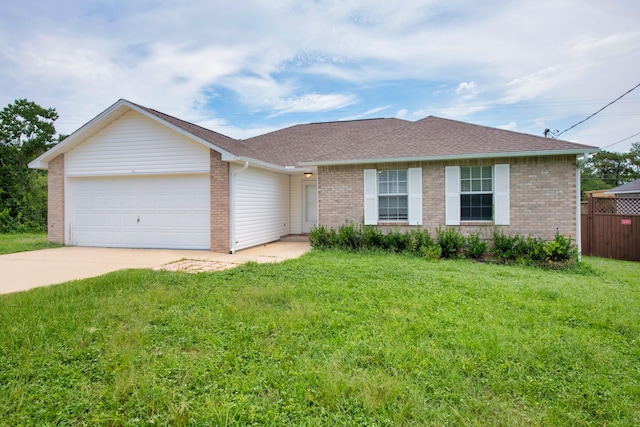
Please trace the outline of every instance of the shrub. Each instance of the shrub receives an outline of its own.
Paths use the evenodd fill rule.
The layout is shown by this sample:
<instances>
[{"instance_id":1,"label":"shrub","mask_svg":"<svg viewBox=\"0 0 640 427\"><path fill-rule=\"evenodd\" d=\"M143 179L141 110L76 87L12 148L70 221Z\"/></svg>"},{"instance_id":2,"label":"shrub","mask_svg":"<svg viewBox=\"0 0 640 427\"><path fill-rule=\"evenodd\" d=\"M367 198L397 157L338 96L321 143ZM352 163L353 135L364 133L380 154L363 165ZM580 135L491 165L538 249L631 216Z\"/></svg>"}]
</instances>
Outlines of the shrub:
<instances>
[{"instance_id":1,"label":"shrub","mask_svg":"<svg viewBox=\"0 0 640 427\"><path fill-rule=\"evenodd\" d=\"M314 226L311 231L309 236L309 240L311 247L321 249L331 249L337 247L337 235L335 229L331 228L329 230L323 225L319 226Z\"/></svg>"},{"instance_id":2,"label":"shrub","mask_svg":"<svg viewBox=\"0 0 640 427\"><path fill-rule=\"evenodd\" d=\"M566 262L577 258L577 249L570 238L557 234L553 241L547 242L542 239L529 236L525 239L518 236L506 236L502 233L497 231L494 234L494 244L493 249L495 257L499 262L506 263L516 261L526 265L535 265L539 266L551 263Z\"/></svg>"},{"instance_id":3,"label":"shrub","mask_svg":"<svg viewBox=\"0 0 640 427\"><path fill-rule=\"evenodd\" d=\"M352 222L348 222L340 227L338 231L337 240L338 247L341 249L355 251L360 250L363 246L363 232L361 224L356 224Z\"/></svg>"},{"instance_id":4,"label":"shrub","mask_svg":"<svg viewBox=\"0 0 640 427\"><path fill-rule=\"evenodd\" d=\"M386 234L385 239L384 249L389 251L398 253L403 252L407 249L407 243L408 239L406 234L402 233L397 229L393 229Z\"/></svg>"},{"instance_id":5,"label":"shrub","mask_svg":"<svg viewBox=\"0 0 640 427\"><path fill-rule=\"evenodd\" d=\"M383 233L379 228L370 226L365 226L363 229L363 247L367 249L380 249L384 247L385 241L385 237Z\"/></svg>"},{"instance_id":6,"label":"shrub","mask_svg":"<svg viewBox=\"0 0 640 427\"><path fill-rule=\"evenodd\" d=\"M520 243L521 239L519 236L508 236L496 229L493 235L493 251L494 255L499 262L515 261L517 257L518 251L517 247Z\"/></svg>"},{"instance_id":7,"label":"shrub","mask_svg":"<svg viewBox=\"0 0 640 427\"><path fill-rule=\"evenodd\" d=\"M439 226L436 230L437 240L442 252L442 257L447 258L454 258L458 257L465 243L465 238L454 228L449 227L443 230Z\"/></svg>"},{"instance_id":8,"label":"shrub","mask_svg":"<svg viewBox=\"0 0 640 427\"><path fill-rule=\"evenodd\" d=\"M435 243L429 246L425 245L420 247L419 252L422 256L428 260L439 260L442 256L442 250L439 244Z\"/></svg>"},{"instance_id":9,"label":"shrub","mask_svg":"<svg viewBox=\"0 0 640 427\"><path fill-rule=\"evenodd\" d=\"M473 259L478 259L484 256L487 251L487 242L480 240L480 231L475 231L477 232L472 233L466 238L465 255Z\"/></svg>"},{"instance_id":10,"label":"shrub","mask_svg":"<svg viewBox=\"0 0 640 427\"><path fill-rule=\"evenodd\" d=\"M568 238L560 234L556 234L555 238L552 242L547 242L544 251L549 262L559 262L568 261L577 258L577 247L573 244L571 236Z\"/></svg>"}]
</instances>

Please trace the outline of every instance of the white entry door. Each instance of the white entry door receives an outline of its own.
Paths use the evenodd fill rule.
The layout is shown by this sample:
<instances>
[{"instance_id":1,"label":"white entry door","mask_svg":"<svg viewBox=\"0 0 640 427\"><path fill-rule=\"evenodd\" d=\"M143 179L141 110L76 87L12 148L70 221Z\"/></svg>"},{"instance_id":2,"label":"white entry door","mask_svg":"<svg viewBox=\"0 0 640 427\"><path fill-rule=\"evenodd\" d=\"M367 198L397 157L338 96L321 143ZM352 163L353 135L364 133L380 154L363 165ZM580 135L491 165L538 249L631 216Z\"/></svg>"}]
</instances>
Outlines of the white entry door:
<instances>
[{"instance_id":1,"label":"white entry door","mask_svg":"<svg viewBox=\"0 0 640 427\"><path fill-rule=\"evenodd\" d=\"M303 211L302 232L306 234L310 232L313 226L317 224L318 201L317 196L317 184L314 182L308 181L310 182L303 181Z\"/></svg>"},{"instance_id":2,"label":"white entry door","mask_svg":"<svg viewBox=\"0 0 640 427\"><path fill-rule=\"evenodd\" d=\"M144 248L210 249L210 187L208 175L178 175L75 178L70 179L69 234L69 245L85 246Z\"/></svg>"}]
</instances>

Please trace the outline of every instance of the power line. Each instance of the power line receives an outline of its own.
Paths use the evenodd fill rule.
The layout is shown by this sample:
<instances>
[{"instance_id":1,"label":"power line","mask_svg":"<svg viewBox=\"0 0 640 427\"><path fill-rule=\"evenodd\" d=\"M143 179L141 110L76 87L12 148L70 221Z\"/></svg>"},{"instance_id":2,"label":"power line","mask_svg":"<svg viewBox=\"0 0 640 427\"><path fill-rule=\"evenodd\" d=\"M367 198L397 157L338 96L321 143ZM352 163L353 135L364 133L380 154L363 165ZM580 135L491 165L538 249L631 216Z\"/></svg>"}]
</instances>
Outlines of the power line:
<instances>
[{"instance_id":1,"label":"power line","mask_svg":"<svg viewBox=\"0 0 640 427\"><path fill-rule=\"evenodd\" d=\"M603 148L608 148L619 143L623 142L636 136L640 135L640 132L639 132L613 143L603 147L601 148L605 149Z\"/></svg>"},{"instance_id":2,"label":"power line","mask_svg":"<svg viewBox=\"0 0 640 427\"><path fill-rule=\"evenodd\" d=\"M554 137L556 138L568 131L585 122L596 115L628 94L637 88L640 87L640 83L634 87L623 94L600 109L586 118L570 127L563 131L556 134L554 132Z\"/></svg>"}]
</instances>

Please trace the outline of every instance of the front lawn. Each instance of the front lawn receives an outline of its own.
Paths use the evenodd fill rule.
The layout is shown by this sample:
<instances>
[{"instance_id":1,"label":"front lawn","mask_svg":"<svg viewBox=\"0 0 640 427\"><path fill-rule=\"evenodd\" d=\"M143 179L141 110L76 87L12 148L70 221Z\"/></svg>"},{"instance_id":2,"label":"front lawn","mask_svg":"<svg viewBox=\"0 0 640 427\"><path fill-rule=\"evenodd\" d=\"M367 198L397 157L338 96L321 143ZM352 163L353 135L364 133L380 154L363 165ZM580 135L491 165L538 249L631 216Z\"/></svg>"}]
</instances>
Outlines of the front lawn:
<instances>
[{"instance_id":1,"label":"front lawn","mask_svg":"<svg viewBox=\"0 0 640 427\"><path fill-rule=\"evenodd\" d=\"M0 297L0 425L430 425L498 426L527 425L640 425L640 263L586 258L583 268L565 272L454 261L430 262L414 257L313 251L302 258L272 265L248 264L229 271L195 274L130 270L91 279Z\"/></svg>"},{"instance_id":2,"label":"front lawn","mask_svg":"<svg viewBox=\"0 0 640 427\"><path fill-rule=\"evenodd\" d=\"M28 251L43 249L48 248L59 247L62 245L47 242L47 233L17 233L15 234L0 234L0 255L5 254Z\"/></svg>"}]
</instances>

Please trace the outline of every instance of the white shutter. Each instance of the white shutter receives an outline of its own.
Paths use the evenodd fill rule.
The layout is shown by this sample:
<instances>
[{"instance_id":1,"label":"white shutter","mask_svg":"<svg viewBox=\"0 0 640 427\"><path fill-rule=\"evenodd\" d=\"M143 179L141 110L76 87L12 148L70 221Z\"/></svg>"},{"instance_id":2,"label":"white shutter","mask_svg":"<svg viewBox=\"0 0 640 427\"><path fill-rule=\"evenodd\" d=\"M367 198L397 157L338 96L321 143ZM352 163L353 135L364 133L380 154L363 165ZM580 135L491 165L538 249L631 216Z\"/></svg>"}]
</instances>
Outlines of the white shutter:
<instances>
[{"instance_id":1,"label":"white shutter","mask_svg":"<svg viewBox=\"0 0 640 427\"><path fill-rule=\"evenodd\" d=\"M445 209L446 215L446 225L460 225L460 166L447 166L445 169L445 199L446 205Z\"/></svg>"},{"instance_id":2,"label":"white shutter","mask_svg":"<svg viewBox=\"0 0 640 427\"><path fill-rule=\"evenodd\" d=\"M408 168L408 219L409 225L422 225L422 168Z\"/></svg>"},{"instance_id":3,"label":"white shutter","mask_svg":"<svg viewBox=\"0 0 640 427\"><path fill-rule=\"evenodd\" d=\"M377 169L364 169L364 221L365 225L377 225L378 219L378 207L377 174Z\"/></svg>"},{"instance_id":4,"label":"white shutter","mask_svg":"<svg viewBox=\"0 0 640 427\"><path fill-rule=\"evenodd\" d=\"M494 225L510 225L510 185L509 181L510 177L510 171L509 164L496 164L494 167Z\"/></svg>"}]
</instances>

